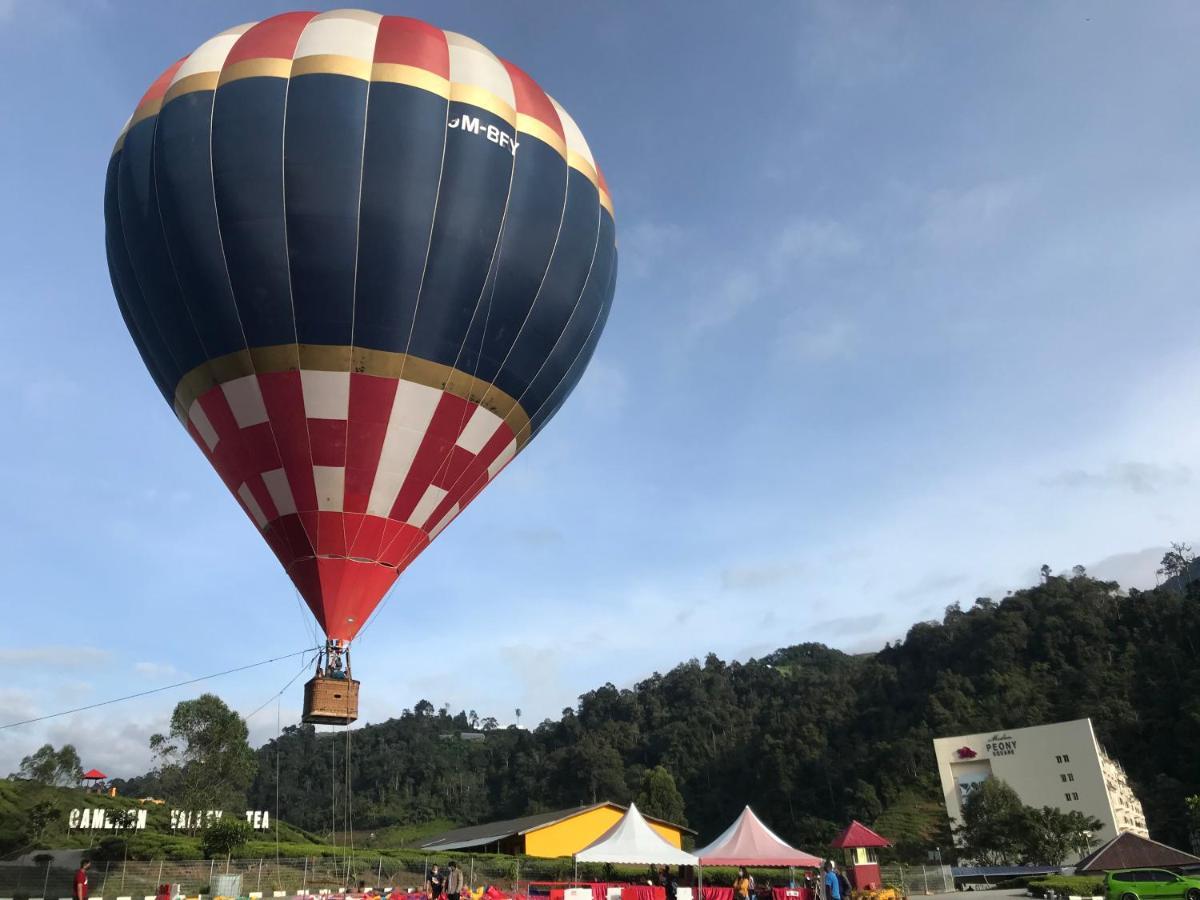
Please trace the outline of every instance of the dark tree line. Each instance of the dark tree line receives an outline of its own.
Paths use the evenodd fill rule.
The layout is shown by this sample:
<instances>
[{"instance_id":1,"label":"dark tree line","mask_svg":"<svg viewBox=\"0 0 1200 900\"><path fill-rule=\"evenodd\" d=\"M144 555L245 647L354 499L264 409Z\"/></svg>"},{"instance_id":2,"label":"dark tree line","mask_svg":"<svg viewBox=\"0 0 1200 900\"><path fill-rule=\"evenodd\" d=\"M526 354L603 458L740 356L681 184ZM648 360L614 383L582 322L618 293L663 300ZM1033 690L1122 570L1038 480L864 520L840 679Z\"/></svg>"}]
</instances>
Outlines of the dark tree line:
<instances>
[{"instance_id":1,"label":"dark tree line","mask_svg":"<svg viewBox=\"0 0 1200 900\"><path fill-rule=\"evenodd\" d=\"M968 609L950 606L941 621L918 623L901 641L874 654L851 656L815 643L790 647L746 663L725 663L714 655L688 662L624 690L607 684L582 696L577 706L531 730L487 729L484 740L462 740L474 723L468 714L451 715L424 701L401 717L353 731L351 778L356 829L445 818L468 824L605 799L624 802L646 792L647 774L661 766L674 778L689 824L710 839L748 803L782 836L804 846L819 848L851 817L878 824L912 857L949 842L931 744L934 737L1091 717L1102 743L1125 767L1145 806L1151 832L1161 841L1188 846L1186 795L1200 793L1200 588L1121 593L1115 583L1100 582L1077 568L1069 577L1046 573L1041 584L998 601L979 599ZM274 808L278 762L280 813L285 820L319 833L345 827L345 737L296 726L260 749L250 800L255 807Z\"/></svg>"}]
</instances>

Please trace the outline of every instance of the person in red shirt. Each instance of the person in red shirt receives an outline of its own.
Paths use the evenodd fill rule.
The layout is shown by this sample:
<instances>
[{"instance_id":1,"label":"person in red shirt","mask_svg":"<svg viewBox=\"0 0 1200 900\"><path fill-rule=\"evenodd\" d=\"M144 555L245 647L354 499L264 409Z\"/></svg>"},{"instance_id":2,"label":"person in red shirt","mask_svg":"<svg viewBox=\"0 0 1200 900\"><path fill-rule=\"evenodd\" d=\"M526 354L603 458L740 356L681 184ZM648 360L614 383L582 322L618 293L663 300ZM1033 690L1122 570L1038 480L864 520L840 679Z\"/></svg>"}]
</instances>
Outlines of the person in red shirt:
<instances>
[{"instance_id":1,"label":"person in red shirt","mask_svg":"<svg viewBox=\"0 0 1200 900\"><path fill-rule=\"evenodd\" d=\"M89 859L83 859L74 877L74 885L73 894L74 900L88 900L88 870L91 864Z\"/></svg>"}]
</instances>

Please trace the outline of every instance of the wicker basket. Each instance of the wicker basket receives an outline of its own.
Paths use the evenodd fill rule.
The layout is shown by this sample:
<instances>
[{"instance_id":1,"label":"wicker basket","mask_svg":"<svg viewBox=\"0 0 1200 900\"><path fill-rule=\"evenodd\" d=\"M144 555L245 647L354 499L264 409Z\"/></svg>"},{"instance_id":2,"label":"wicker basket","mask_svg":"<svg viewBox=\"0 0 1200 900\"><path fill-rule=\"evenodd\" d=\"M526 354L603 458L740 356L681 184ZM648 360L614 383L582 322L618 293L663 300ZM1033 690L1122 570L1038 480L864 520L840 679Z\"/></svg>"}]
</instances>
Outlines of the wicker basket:
<instances>
[{"instance_id":1,"label":"wicker basket","mask_svg":"<svg viewBox=\"0 0 1200 900\"><path fill-rule=\"evenodd\" d=\"M305 684L303 722L313 724L345 725L354 722L358 716L359 682L355 680L315 676Z\"/></svg>"}]
</instances>

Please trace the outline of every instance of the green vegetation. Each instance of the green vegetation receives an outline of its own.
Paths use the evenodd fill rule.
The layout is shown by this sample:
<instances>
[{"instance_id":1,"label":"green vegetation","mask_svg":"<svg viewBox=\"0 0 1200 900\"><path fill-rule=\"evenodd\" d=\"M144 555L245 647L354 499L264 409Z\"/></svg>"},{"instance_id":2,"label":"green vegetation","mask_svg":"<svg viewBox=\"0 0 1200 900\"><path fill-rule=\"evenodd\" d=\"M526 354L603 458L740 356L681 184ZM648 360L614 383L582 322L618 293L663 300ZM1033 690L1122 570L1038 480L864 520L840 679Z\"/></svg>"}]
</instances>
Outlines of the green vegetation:
<instances>
[{"instance_id":1,"label":"green vegetation","mask_svg":"<svg viewBox=\"0 0 1200 900\"><path fill-rule=\"evenodd\" d=\"M887 836L895 844L894 851L898 859L922 861L931 848L939 848L945 857L949 859L952 840L949 821L941 798L923 795L915 790L907 790L899 793L894 800L876 819L873 826L879 833Z\"/></svg>"},{"instance_id":2,"label":"green vegetation","mask_svg":"<svg viewBox=\"0 0 1200 900\"><path fill-rule=\"evenodd\" d=\"M73 745L67 744L57 751L49 744L45 744L34 753L22 759L17 773L20 778L51 786L76 786L82 777L83 771L77 751Z\"/></svg>"},{"instance_id":3,"label":"green vegetation","mask_svg":"<svg viewBox=\"0 0 1200 900\"><path fill-rule=\"evenodd\" d=\"M636 798L637 805L644 814L686 826L683 799L670 772L662 764L646 771L640 791Z\"/></svg>"},{"instance_id":4,"label":"green vegetation","mask_svg":"<svg viewBox=\"0 0 1200 900\"><path fill-rule=\"evenodd\" d=\"M745 663L726 663L713 654L651 677L627 690L607 684L583 695L576 706L530 730L502 728L472 713L451 714L423 700L389 721L355 730L352 745L353 822L346 817L344 736L295 726L257 751L245 805L235 795L245 780L244 736L214 702L194 710L228 725L218 753L202 740L193 745L187 721L161 742L161 765L145 776L118 785L126 796L211 796L213 772L230 772L226 809L274 809L278 788L280 817L328 844L348 844L348 833L377 835L354 844L375 853L424 837L422 823L470 824L607 799L623 802L639 798L665 819L683 818L706 840L725 827L747 802L782 837L817 854L849 818L861 819L897 841L894 857L921 863L936 845L949 863L953 854L932 752L933 737L1092 717L1100 741L1124 766L1142 800L1155 838L1188 847L1189 817L1185 797L1200 794L1200 665L1200 584L1121 594L1116 584L1090 578L1081 568L1060 577L1046 568L1041 583L997 601L981 597L968 609L951 605L939 621L917 623L904 639L875 653L851 656L818 644L800 644ZM1078 851L1068 837L1077 828L1052 807L1022 813L1040 848L1000 845L1005 858L1057 857L1069 862ZM5 794L0 783L0 837L29 827L5 815ZM140 834L130 839L130 852L142 842L196 840ZM484 740L462 740L460 732L484 733ZM302 836L309 855L325 852Z\"/></svg>"},{"instance_id":5,"label":"green vegetation","mask_svg":"<svg viewBox=\"0 0 1200 900\"><path fill-rule=\"evenodd\" d=\"M254 779L257 767L253 752L247 743L248 729L242 718L214 694L203 694L197 699L179 703L173 711L168 735L154 734L149 742L159 764L154 774L159 783L160 795L191 809L235 809L244 803L247 790Z\"/></svg>"},{"instance_id":6,"label":"green vegetation","mask_svg":"<svg viewBox=\"0 0 1200 900\"><path fill-rule=\"evenodd\" d=\"M963 855L984 865L1036 864L1058 865L1069 859L1078 859L1086 855L1095 843L1091 835L1101 829L1103 823L1076 810L1065 812L1049 806L1038 808L1023 804L1014 790L1000 779L989 779L974 789L963 806L963 824L955 831L960 840Z\"/></svg>"},{"instance_id":7,"label":"green vegetation","mask_svg":"<svg viewBox=\"0 0 1200 900\"><path fill-rule=\"evenodd\" d=\"M197 859L203 856L199 834L171 833L167 804L141 804L136 799L120 796L115 798L74 788L53 787L27 781L0 779L0 855L20 853L34 847L57 848L91 846L98 857L111 859L134 858ZM113 812L147 809L147 826L145 830L115 836L110 832L68 831L68 815L71 808L102 808ZM315 836L281 821L278 828L281 841L295 856L320 855L325 845ZM275 824L269 832L253 832L244 852L257 852L275 854Z\"/></svg>"},{"instance_id":8,"label":"green vegetation","mask_svg":"<svg viewBox=\"0 0 1200 900\"><path fill-rule=\"evenodd\" d=\"M607 684L582 696L576 706L528 731L513 728L489 730L484 741L459 741L457 732L471 730L467 714L451 715L423 702L394 719L355 731L353 769L355 828L368 829L444 818L465 825L605 799L626 802L640 794L646 772L660 765L673 775L689 823L705 839L723 828L747 802L784 838L818 852L849 818L899 827L897 855L918 862L936 845L952 858L932 749L933 737L1091 717L1104 747L1122 762L1145 806L1152 833L1170 844L1188 846L1185 797L1200 790L1200 710L1193 699L1200 694L1200 594L1172 588L1123 595L1115 584L1090 578L1081 569L1060 577L1047 571L1042 583L999 600L979 599L968 609L950 606L940 621L915 624L904 639L874 654L850 656L814 643L791 647L746 663L726 663L714 655L688 662L624 690ZM273 805L278 754L282 816L322 835L334 832L329 786L344 779L343 741L297 726L259 750L260 769L250 792L253 805Z\"/></svg>"},{"instance_id":9,"label":"green vegetation","mask_svg":"<svg viewBox=\"0 0 1200 900\"><path fill-rule=\"evenodd\" d=\"M200 844L204 858L227 857L244 849L253 834L250 824L243 820L225 818L208 826L202 830Z\"/></svg>"},{"instance_id":10,"label":"green vegetation","mask_svg":"<svg viewBox=\"0 0 1200 900\"><path fill-rule=\"evenodd\" d=\"M1051 890L1058 896L1077 896L1088 897L1105 895L1104 879L1093 876L1050 876L1029 880L1028 886L1031 892L1038 897L1045 897Z\"/></svg>"}]
</instances>

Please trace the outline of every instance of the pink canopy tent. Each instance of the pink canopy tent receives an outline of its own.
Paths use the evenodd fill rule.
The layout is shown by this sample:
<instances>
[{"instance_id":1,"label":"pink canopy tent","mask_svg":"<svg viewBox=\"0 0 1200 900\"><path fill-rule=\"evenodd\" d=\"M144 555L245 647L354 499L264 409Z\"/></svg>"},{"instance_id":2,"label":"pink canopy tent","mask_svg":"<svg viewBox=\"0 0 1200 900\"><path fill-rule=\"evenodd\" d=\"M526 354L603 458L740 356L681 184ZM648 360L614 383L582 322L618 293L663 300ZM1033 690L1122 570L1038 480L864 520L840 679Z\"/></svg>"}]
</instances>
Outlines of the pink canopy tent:
<instances>
[{"instance_id":1,"label":"pink canopy tent","mask_svg":"<svg viewBox=\"0 0 1200 900\"><path fill-rule=\"evenodd\" d=\"M784 867L820 867L822 859L791 847L763 824L750 807L746 806L734 823L711 844L694 852L704 866L722 865Z\"/></svg>"}]
</instances>

